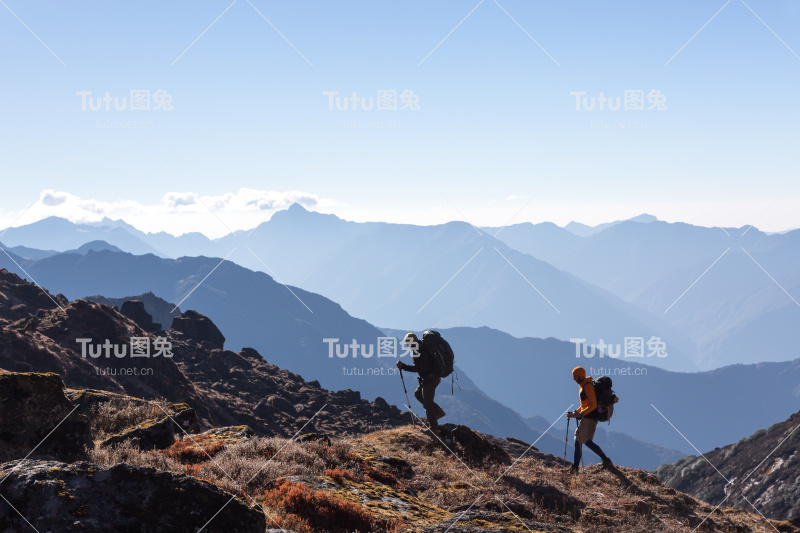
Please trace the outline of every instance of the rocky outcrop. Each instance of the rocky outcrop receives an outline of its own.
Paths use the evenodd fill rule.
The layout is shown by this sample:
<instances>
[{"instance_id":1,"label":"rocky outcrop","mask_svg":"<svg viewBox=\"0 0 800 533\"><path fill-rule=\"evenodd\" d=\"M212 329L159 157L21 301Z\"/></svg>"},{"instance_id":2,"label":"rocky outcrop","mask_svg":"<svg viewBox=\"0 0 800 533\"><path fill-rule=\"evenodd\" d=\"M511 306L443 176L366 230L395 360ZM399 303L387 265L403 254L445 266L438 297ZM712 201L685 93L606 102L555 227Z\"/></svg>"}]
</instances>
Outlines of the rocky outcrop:
<instances>
[{"instance_id":1,"label":"rocky outcrop","mask_svg":"<svg viewBox=\"0 0 800 533\"><path fill-rule=\"evenodd\" d=\"M0 369L0 461L24 457L31 452L37 457L77 458L83 456L85 447L92 445L89 425L85 416L76 412L72 404L64 394L64 384L58 375L50 373L11 373Z\"/></svg>"},{"instance_id":2,"label":"rocky outcrop","mask_svg":"<svg viewBox=\"0 0 800 533\"><path fill-rule=\"evenodd\" d=\"M80 298L56 308L45 295L44 307L12 323L0 323L0 368L17 372L51 372L59 374L71 390L70 397L82 405L78 413L87 412L86 407L112 400L117 395L149 399L162 398L171 403L187 403L198 415L198 432L215 427L247 425L258 435L291 436L309 421L303 433L354 434L403 425L409 421L398 408L380 399L370 402L362 399L357 391L334 392L323 389L317 381L307 382L300 376L270 364L253 348L244 348L238 352L223 349L224 337L210 319L194 311L184 312L175 322L175 328L155 334L145 330L136 320L147 326L146 317L142 318L138 304L131 304L130 317L107 305ZM92 339L90 346L99 346L107 341L114 346L129 346L133 337L148 339L152 351L159 334L171 345L172 357L124 358L84 355L77 339ZM0 275L0 284L9 295L7 300L26 301L31 309L36 306L41 290L11 274ZM5 308L0 300L0 317ZM148 301L144 294L145 312Z\"/></svg>"},{"instance_id":3,"label":"rocky outcrop","mask_svg":"<svg viewBox=\"0 0 800 533\"><path fill-rule=\"evenodd\" d=\"M196 412L184 404L175 414L145 421L118 434L105 439L101 445L106 446L112 446L128 442L140 449L145 450L164 449L172 445L177 438L181 438L186 434L193 432L196 428L198 420Z\"/></svg>"},{"instance_id":4,"label":"rocky outcrop","mask_svg":"<svg viewBox=\"0 0 800 533\"><path fill-rule=\"evenodd\" d=\"M157 332L161 330L161 324L153 322L153 318L145 309L144 303L139 300L128 300L123 302L119 310L121 314L129 318L145 331L150 332Z\"/></svg>"},{"instance_id":5,"label":"rocky outcrop","mask_svg":"<svg viewBox=\"0 0 800 533\"><path fill-rule=\"evenodd\" d=\"M241 532L264 533L266 520L261 512L249 507L229 494L208 483L190 477L124 464L100 466L85 462L71 464L47 461L19 460L0 465L0 476L4 481L0 488L0 494L10 505L3 502L0 506L0 531L28 531L32 525L37 531L138 531L143 532L196 531L203 527L204 532Z\"/></svg>"},{"instance_id":6,"label":"rocky outcrop","mask_svg":"<svg viewBox=\"0 0 800 533\"><path fill-rule=\"evenodd\" d=\"M108 305L117 309L124 313L123 308L128 301L141 301L145 311L152 317L153 325L158 327L159 330L170 326L174 317L181 315L181 310L176 306L151 292L147 292L139 295L120 298L111 298L99 295L89 296L84 299ZM158 331L154 329L149 331Z\"/></svg>"},{"instance_id":7,"label":"rocky outcrop","mask_svg":"<svg viewBox=\"0 0 800 533\"><path fill-rule=\"evenodd\" d=\"M68 300L60 294L54 296L33 284L22 279L15 274L9 272L5 269L0 269L0 319L14 321L34 315L41 309L52 309L69 304Z\"/></svg>"},{"instance_id":8,"label":"rocky outcrop","mask_svg":"<svg viewBox=\"0 0 800 533\"><path fill-rule=\"evenodd\" d=\"M774 425L734 444L705 453L705 457L689 456L675 463L658 467L654 472L660 480L677 489L716 505L724 500L726 505L754 512L753 506L769 518L782 519L800 519L800 456L797 451L800 446L800 413L796 413L789 420Z\"/></svg>"},{"instance_id":9,"label":"rocky outcrop","mask_svg":"<svg viewBox=\"0 0 800 533\"><path fill-rule=\"evenodd\" d=\"M221 349L224 347L225 337L211 320L196 311L190 310L174 318L172 322L171 330L181 333L185 339L198 343L207 342L212 346Z\"/></svg>"},{"instance_id":10,"label":"rocky outcrop","mask_svg":"<svg viewBox=\"0 0 800 533\"><path fill-rule=\"evenodd\" d=\"M192 435L192 437L207 437L214 441L221 442L227 445L234 444L248 440L255 435L254 431L249 427L245 425L233 426L210 429L198 435Z\"/></svg>"},{"instance_id":11,"label":"rocky outcrop","mask_svg":"<svg viewBox=\"0 0 800 533\"><path fill-rule=\"evenodd\" d=\"M442 426L443 433L452 440L457 452L466 461L482 463L486 462L502 464L507 464L511 462L509 454L501 447L497 444L490 441L468 427L463 425L454 426L451 424Z\"/></svg>"}]
</instances>

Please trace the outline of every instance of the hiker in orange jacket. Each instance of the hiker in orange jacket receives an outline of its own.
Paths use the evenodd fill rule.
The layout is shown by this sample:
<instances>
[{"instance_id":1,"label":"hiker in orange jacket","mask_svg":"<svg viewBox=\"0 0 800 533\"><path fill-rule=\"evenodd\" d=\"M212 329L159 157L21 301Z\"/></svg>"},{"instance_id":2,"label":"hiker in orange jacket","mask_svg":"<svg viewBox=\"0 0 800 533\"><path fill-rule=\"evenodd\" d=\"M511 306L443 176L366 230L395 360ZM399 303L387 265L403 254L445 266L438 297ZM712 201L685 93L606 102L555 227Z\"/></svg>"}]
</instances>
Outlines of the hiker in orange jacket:
<instances>
[{"instance_id":1,"label":"hiker in orange jacket","mask_svg":"<svg viewBox=\"0 0 800 533\"><path fill-rule=\"evenodd\" d=\"M579 391L581 402L580 408L567 414L567 418L576 418L578 425L575 434L574 459L571 469L572 474L578 472L582 454L582 445L584 444L601 458L603 466L607 468L614 465L599 446L593 442L597 424L597 401L592 377L588 376L582 367L575 367L572 372L573 380L580 385Z\"/></svg>"}]
</instances>

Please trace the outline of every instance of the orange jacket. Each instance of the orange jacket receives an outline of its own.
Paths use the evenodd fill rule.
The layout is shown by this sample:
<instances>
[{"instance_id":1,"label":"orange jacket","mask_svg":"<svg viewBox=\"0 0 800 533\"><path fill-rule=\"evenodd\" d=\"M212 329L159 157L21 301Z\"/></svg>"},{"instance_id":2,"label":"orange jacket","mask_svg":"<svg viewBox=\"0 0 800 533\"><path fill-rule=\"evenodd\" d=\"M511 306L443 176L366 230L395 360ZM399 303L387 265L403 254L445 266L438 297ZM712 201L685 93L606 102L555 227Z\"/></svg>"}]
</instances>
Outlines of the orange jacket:
<instances>
[{"instance_id":1,"label":"orange jacket","mask_svg":"<svg viewBox=\"0 0 800 533\"><path fill-rule=\"evenodd\" d=\"M588 376L580 383L580 388L579 392L581 400L581 407L576 411L583 416L589 415L595 411L597 407L597 403L594 384L593 383L592 377Z\"/></svg>"}]
</instances>

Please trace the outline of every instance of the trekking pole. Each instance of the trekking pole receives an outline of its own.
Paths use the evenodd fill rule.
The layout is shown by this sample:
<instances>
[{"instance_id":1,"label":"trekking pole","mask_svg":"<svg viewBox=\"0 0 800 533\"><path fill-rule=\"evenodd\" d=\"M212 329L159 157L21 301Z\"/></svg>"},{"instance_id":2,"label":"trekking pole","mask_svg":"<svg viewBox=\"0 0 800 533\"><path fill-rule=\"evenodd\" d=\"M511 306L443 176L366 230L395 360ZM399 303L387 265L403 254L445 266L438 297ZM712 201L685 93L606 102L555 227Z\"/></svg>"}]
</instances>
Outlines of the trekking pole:
<instances>
[{"instance_id":1,"label":"trekking pole","mask_svg":"<svg viewBox=\"0 0 800 533\"><path fill-rule=\"evenodd\" d=\"M407 400L407 404L406 404L410 412L410 402L404 380L402 370L402 368L399 373L400 373L401 380L403 385L405 395ZM414 417L413 413L409 413L411 414L412 425L415 429L415 424Z\"/></svg>"},{"instance_id":2,"label":"trekking pole","mask_svg":"<svg viewBox=\"0 0 800 533\"><path fill-rule=\"evenodd\" d=\"M567 455L568 441L569 429L570 419L568 416L568 423L565 438L565 450L564 459L566 462Z\"/></svg>"}]
</instances>

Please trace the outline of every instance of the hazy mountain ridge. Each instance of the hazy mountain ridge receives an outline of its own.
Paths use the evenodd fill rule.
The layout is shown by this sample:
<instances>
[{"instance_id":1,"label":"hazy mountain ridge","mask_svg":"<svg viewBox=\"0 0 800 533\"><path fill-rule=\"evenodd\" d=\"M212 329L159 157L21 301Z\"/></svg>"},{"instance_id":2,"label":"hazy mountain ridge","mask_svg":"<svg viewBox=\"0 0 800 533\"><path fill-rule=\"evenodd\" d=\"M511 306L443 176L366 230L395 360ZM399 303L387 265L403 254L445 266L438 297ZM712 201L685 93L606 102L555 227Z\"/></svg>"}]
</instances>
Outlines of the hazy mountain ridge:
<instances>
[{"instance_id":1,"label":"hazy mountain ridge","mask_svg":"<svg viewBox=\"0 0 800 533\"><path fill-rule=\"evenodd\" d=\"M576 357L576 345L554 339L518 338L489 328L450 328L439 330L457 349L459 364L485 393L527 417L539 415L553 422L571 405L577 404L577 388L569 375L573 367L580 364L593 376L610 375L620 400L610 425L600 424L601 428L622 432L636 439L689 454L694 450L653 407L658 409L700 449L711 449L742 438L764 426L783 420L794 412L800 393L800 358L788 362L733 365L710 371L694 373L673 372L646 365L648 358ZM737 416L732 419L724 417L709 417L708 413L724 412L729 406L730 398L719 391L738 390Z\"/></svg>"}]
</instances>

